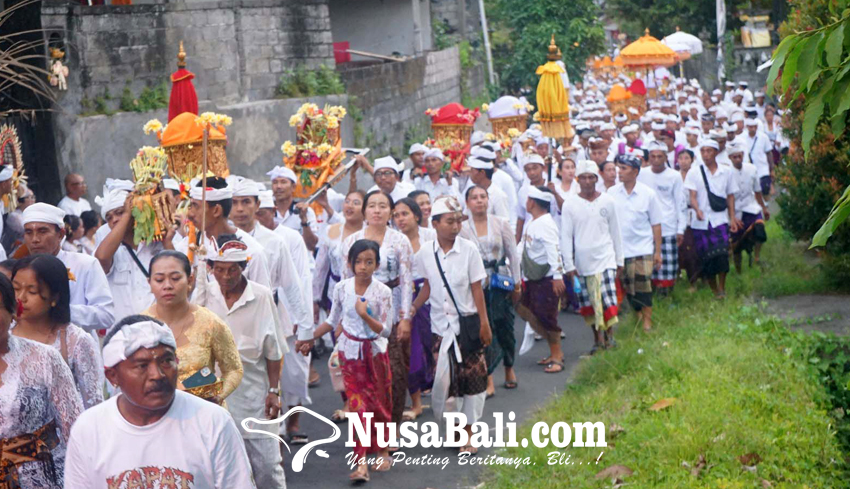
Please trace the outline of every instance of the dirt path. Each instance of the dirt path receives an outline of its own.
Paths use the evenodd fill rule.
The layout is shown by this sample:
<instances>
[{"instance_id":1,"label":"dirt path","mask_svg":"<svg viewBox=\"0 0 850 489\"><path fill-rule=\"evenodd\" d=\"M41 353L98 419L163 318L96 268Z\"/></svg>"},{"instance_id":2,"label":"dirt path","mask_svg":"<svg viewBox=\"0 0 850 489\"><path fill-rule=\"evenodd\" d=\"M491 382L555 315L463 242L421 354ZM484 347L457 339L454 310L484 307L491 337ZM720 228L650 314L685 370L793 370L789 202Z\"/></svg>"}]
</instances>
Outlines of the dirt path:
<instances>
[{"instance_id":1,"label":"dirt path","mask_svg":"<svg viewBox=\"0 0 850 489\"><path fill-rule=\"evenodd\" d=\"M840 336L850 336L850 296L842 295L791 295L768 300L768 311L785 320L792 328L807 331L820 331L826 333L833 333Z\"/></svg>"}]
</instances>

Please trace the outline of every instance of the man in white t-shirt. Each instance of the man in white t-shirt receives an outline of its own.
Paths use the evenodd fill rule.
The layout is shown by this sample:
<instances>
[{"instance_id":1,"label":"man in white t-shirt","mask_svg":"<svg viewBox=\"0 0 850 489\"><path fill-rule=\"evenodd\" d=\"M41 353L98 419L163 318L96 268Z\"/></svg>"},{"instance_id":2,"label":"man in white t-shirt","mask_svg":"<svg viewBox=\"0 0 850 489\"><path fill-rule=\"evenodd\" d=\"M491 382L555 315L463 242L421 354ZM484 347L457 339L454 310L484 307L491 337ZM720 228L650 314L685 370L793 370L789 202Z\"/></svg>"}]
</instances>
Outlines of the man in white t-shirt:
<instances>
[{"instance_id":1,"label":"man in white t-shirt","mask_svg":"<svg viewBox=\"0 0 850 489\"><path fill-rule=\"evenodd\" d=\"M762 195L756 167L752 164L744 161L744 149L741 145L729 146L729 155L738 189L735 195L736 209L736 219L738 223L738 231L731 234L731 244L736 270L740 273L742 269L742 252L747 251L750 257L750 264L759 263L761 245L766 241L767 237L763 222L771 217Z\"/></svg>"},{"instance_id":2,"label":"man in white t-shirt","mask_svg":"<svg viewBox=\"0 0 850 489\"><path fill-rule=\"evenodd\" d=\"M689 202L696 215L690 224L694 234L695 248L702 261L701 276L707 280L716 297L725 299L725 281L729 268L728 257L729 233L735 233L738 229L735 217L735 195L737 187L730 165L726 166L717 162L719 147L716 140L709 139L703 142L701 152L704 163L692 168L685 178L684 187L689 193ZM714 196L709 198L709 192ZM715 201L713 206L710 199Z\"/></svg>"},{"instance_id":3,"label":"man in white t-shirt","mask_svg":"<svg viewBox=\"0 0 850 489\"><path fill-rule=\"evenodd\" d=\"M746 119L745 124L747 131L743 142L746 156L749 160L756 168L763 197L768 200L771 191L773 172L774 174L773 145L768 136L757 127L759 123L757 119Z\"/></svg>"},{"instance_id":4,"label":"man in white t-shirt","mask_svg":"<svg viewBox=\"0 0 850 489\"><path fill-rule=\"evenodd\" d=\"M64 182L66 192L66 196L58 202L58 207L64 211L69 215L75 215L79 217L81 213L92 209L90 203L83 197L87 191L87 186L84 177L78 174L70 173L65 177Z\"/></svg>"},{"instance_id":5,"label":"man in white t-shirt","mask_svg":"<svg viewBox=\"0 0 850 489\"><path fill-rule=\"evenodd\" d=\"M120 389L120 394L84 412L73 425L68 443L65 462L64 485L65 489L106 489L116 487L190 487L194 489L250 489L255 487L249 462L240 434L230 414L221 407L185 392L176 390L178 371L175 339L169 327L150 317L134 315L117 323L104 340L103 355L107 381Z\"/></svg>"}]
</instances>

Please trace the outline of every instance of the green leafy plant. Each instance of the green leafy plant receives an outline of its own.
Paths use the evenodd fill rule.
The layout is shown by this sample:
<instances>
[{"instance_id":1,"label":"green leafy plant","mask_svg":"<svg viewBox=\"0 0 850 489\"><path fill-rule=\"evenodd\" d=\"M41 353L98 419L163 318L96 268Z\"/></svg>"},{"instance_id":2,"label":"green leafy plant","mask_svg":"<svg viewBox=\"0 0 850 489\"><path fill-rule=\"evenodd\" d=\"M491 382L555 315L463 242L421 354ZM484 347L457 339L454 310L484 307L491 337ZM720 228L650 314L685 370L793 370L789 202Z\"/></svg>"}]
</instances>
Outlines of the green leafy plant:
<instances>
[{"instance_id":1,"label":"green leafy plant","mask_svg":"<svg viewBox=\"0 0 850 489\"><path fill-rule=\"evenodd\" d=\"M803 100L800 140L804 159L810 159L813 140L819 135L818 129L822 121L827 121L832 137L838 140L844 135L850 106L850 0L792 0L796 10L784 27L783 38L773 55L773 64L768 76L768 94L772 95L777 91L783 95L783 104L790 105L799 99ZM838 199L825 221L812 239L812 247L823 246L850 214L850 185Z\"/></svg>"},{"instance_id":2,"label":"green leafy plant","mask_svg":"<svg viewBox=\"0 0 850 489\"><path fill-rule=\"evenodd\" d=\"M345 87L339 75L333 68L326 66L313 70L309 70L302 66L294 70L290 70L284 73L276 90L276 95L280 98L298 98L345 93Z\"/></svg>"},{"instance_id":3,"label":"green leafy plant","mask_svg":"<svg viewBox=\"0 0 850 489\"><path fill-rule=\"evenodd\" d=\"M119 110L128 112L131 111L135 111L137 103L133 95L130 85L129 79L126 83L121 96L119 104Z\"/></svg>"},{"instance_id":4,"label":"green leafy plant","mask_svg":"<svg viewBox=\"0 0 850 489\"><path fill-rule=\"evenodd\" d=\"M434 48L436 50L440 50L447 49L456 43L455 36L452 35L452 28L445 19L432 22L432 29Z\"/></svg>"}]
</instances>

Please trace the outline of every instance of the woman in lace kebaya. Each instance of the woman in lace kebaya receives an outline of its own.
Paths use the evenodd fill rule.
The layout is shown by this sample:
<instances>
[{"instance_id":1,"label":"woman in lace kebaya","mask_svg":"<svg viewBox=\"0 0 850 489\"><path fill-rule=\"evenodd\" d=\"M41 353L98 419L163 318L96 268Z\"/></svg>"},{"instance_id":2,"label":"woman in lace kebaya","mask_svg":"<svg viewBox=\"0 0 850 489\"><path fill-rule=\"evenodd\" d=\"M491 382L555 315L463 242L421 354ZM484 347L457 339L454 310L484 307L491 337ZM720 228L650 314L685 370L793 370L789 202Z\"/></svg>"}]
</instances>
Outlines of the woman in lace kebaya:
<instances>
[{"instance_id":1,"label":"woman in lace kebaya","mask_svg":"<svg viewBox=\"0 0 850 489\"><path fill-rule=\"evenodd\" d=\"M390 366L387 350L389 337L392 331L392 291L378 280L373 280L373 275L382 259L379 244L365 238L352 243L348 251L349 278L343 280L334 287L332 308L327 321L318 327L315 333L318 338L330 331L334 325L341 324L342 333L339 337L338 354L350 411L358 413L363 424L371 423L372 440L368 449L358 441L353 451L359 460L370 452L377 452L381 457L380 461L372 466L373 470L384 472L391 468L388 447L378 447L377 430L374 423L390 423L393 402ZM369 468L365 461L361 461L350 477L353 482L365 482L369 480ZM371 418L365 418L364 413L374 414Z\"/></svg>"},{"instance_id":2,"label":"woman in lace kebaya","mask_svg":"<svg viewBox=\"0 0 850 489\"><path fill-rule=\"evenodd\" d=\"M12 331L14 335L51 346L58 350L73 374L74 382L86 409L103 401L104 371L98 344L95 339L81 328L70 323L70 292L68 271L62 261L52 255L38 254L25 258L17 263L11 279L18 303L17 323Z\"/></svg>"},{"instance_id":3,"label":"woman in lace kebaya","mask_svg":"<svg viewBox=\"0 0 850 489\"><path fill-rule=\"evenodd\" d=\"M66 445L72 425L83 409L81 398L74 386L74 380L70 369L56 349L31 340L12 335L9 329L15 309L15 296L10 279L0 275L0 484L27 489L60 489L64 486L63 476Z\"/></svg>"}]
</instances>

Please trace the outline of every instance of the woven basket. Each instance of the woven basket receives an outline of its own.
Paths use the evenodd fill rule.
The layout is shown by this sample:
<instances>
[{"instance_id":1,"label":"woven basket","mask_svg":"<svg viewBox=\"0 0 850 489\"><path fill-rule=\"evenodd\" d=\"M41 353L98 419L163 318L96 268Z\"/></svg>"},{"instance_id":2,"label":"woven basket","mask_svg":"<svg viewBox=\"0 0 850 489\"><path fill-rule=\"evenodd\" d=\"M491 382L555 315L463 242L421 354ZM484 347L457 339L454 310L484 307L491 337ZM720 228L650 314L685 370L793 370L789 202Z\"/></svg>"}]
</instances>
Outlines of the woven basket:
<instances>
[{"instance_id":1,"label":"woven basket","mask_svg":"<svg viewBox=\"0 0 850 489\"><path fill-rule=\"evenodd\" d=\"M492 131L499 140L508 137L508 130L513 128L523 132L527 129L528 123L528 119L526 115L518 115L516 116L511 116L495 118L491 118L490 121L492 127Z\"/></svg>"},{"instance_id":2,"label":"woven basket","mask_svg":"<svg viewBox=\"0 0 850 489\"><path fill-rule=\"evenodd\" d=\"M201 173L203 165L203 142L180 144L164 148L168 156L169 172L187 182ZM208 170L222 178L229 176L229 171L225 149L226 141L222 140L209 140L208 145Z\"/></svg>"}]
</instances>

